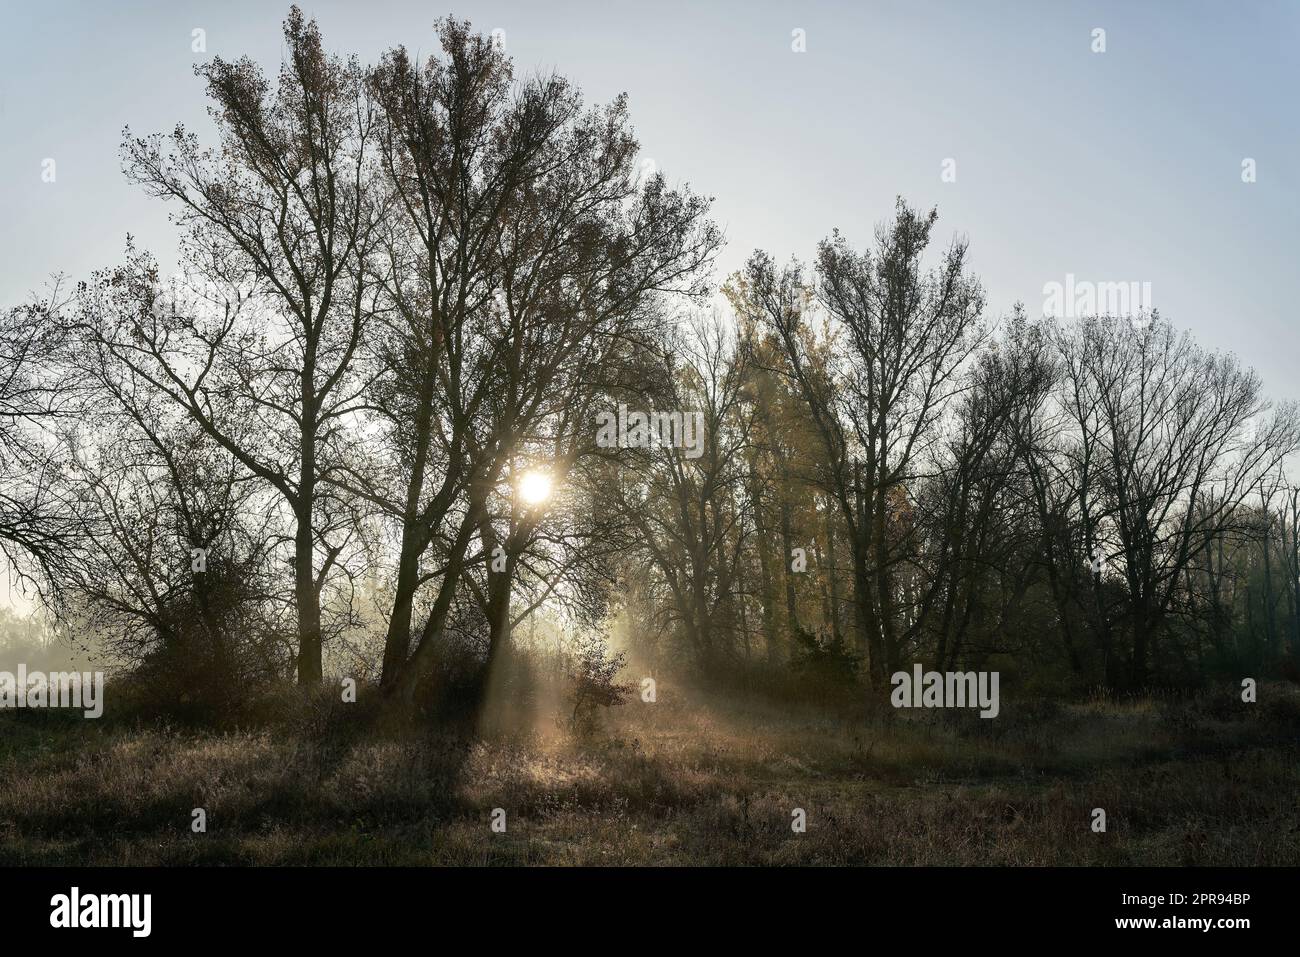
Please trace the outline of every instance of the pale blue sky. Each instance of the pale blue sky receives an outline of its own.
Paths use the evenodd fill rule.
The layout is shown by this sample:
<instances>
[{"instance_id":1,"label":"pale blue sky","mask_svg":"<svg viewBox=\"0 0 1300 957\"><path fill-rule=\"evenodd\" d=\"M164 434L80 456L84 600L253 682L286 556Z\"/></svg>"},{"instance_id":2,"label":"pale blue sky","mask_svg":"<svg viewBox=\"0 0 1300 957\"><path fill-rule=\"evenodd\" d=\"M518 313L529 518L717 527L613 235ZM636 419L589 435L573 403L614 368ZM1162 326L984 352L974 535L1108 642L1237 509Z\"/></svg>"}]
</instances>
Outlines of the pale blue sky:
<instances>
[{"instance_id":1,"label":"pale blue sky","mask_svg":"<svg viewBox=\"0 0 1300 957\"><path fill-rule=\"evenodd\" d=\"M646 156L668 175L716 197L715 216L729 234L718 277L737 267L755 246L807 259L833 226L863 244L900 193L916 204L940 206L940 235L967 234L994 313L1005 313L1018 298L1038 315L1045 285L1070 273L1085 281L1150 281L1155 306L1209 346L1233 350L1260 371L1272 396L1300 398L1294 375L1300 160L1300 2L910 2L816 3L422 2L371 0L367 2L304 2L333 48L371 59L392 43L430 52L434 18L454 11L486 32L500 27L520 70L556 68L601 102L625 89ZM0 304L13 304L58 269L77 277L118 260L128 231L169 265L173 238L163 205L145 198L121 178L117 149L124 124L141 133L169 130L177 121L207 131L201 82L192 75L191 29L206 29L208 55L252 55L274 71L280 55L280 24L287 2L0 2ZM1258 183L1241 183L1242 158L1257 160ZM1108 52L1093 54L1090 34L1105 28ZM806 30L807 53L790 51L794 28ZM42 183L41 162L56 159L57 182ZM957 182L940 182L941 163L957 161Z\"/></svg>"}]
</instances>

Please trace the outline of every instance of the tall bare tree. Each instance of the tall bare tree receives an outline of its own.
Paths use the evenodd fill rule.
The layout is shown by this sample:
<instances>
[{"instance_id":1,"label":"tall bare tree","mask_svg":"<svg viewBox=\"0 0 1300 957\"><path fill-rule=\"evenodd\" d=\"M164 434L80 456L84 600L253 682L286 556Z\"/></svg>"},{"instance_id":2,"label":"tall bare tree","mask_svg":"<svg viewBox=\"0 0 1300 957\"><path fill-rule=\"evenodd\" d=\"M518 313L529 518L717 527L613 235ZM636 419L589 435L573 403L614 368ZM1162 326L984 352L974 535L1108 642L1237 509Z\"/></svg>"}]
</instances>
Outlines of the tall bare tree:
<instances>
[{"instance_id":1,"label":"tall bare tree","mask_svg":"<svg viewBox=\"0 0 1300 957\"><path fill-rule=\"evenodd\" d=\"M284 25L286 54L274 92L259 67L247 58L231 63L219 57L195 69L206 80L222 145L219 155L201 148L196 137L179 127L170 137L126 138L125 172L149 193L174 203L184 232L182 255L189 295L177 309L169 298L179 291L162 284L150 263L139 257L84 301L80 324L118 361L180 408L215 442L278 494L293 517L294 595L298 621L298 681L308 687L322 677L321 593L344 547L323 534L322 508L330 504L322 484L345 426L361 405L365 383L357 379L355 361L371 312L372 291L364 264L370 252L379 208L367 185L373 116L358 63L326 55L318 29L294 7Z\"/></svg>"},{"instance_id":2,"label":"tall bare tree","mask_svg":"<svg viewBox=\"0 0 1300 957\"><path fill-rule=\"evenodd\" d=\"M911 486L925 474L944 413L961 388L960 369L984 338L979 322L984 300L979 283L966 273L966 243L954 241L936 269L926 272L923 261L937 213L919 214L900 201L894 222L877 230L875 250L857 253L837 232L820 245L817 260L816 300L829 318L837 349L817 349L807 323L805 283L798 265L781 270L762 252L751 258L744 273L748 293L759 316L775 334L786 359L785 371L806 403L826 453L821 482L834 498L849 532L859 630L875 681L883 681L898 663L903 646L914 637L929 608L932 595L919 596L904 614L897 575L915 549L907 518Z\"/></svg>"},{"instance_id":3,"label":"tall bare tree","mask_svg":"<svg viewBox=\"0 0 1300 957\"><path fill-rule=\"evenodd\" d=\"M624 98L598 109L584 109L579 94L559 76L538 76L514 87L511 63L497 46L462 22L440 23L442 55L416 65L402 47L389 52L369 80L380 110L380 160L395 214L385 223L378 275L388 361L380 405L397 465L378 486L363 481L375 503L400 523L397 582L385 649L384 684L408 697L431 666L472 539L483 532L494 490L552 431L562 403L573 401L584 381L598 389L601 366L619 351L649 339L660 295L699 292L703 270L721 239L705 217L708 201L667 187L661 175L640 177ZM439 580L418 637L412 632L412 612L424 585ZM434 569L421 565L433 545ZM591 428L593 424L570 421L567 428Z\"/></svg>"}]
</instances>

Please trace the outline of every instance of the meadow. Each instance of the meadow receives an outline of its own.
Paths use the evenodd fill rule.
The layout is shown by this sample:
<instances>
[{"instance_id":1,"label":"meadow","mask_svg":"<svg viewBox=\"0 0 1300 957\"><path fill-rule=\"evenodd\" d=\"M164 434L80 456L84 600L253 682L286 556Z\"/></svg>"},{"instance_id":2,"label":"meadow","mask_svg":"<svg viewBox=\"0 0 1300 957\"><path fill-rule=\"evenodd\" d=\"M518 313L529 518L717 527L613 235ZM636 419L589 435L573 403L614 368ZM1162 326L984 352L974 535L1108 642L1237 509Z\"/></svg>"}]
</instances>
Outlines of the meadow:
<instances>
[{"instance_id":1,"label":"meadow","mask_svg":"<svg viewBox=\"0 0 1300 957\"><path fill-rule=\"evenodd\" d=\"M470 735L437 723L385 727L365 704L347 706L320 697L291 715L218 731L141 720L86 721L55 712L0 714L0 865L1300 865L1300 691L1282 684L1261 686L1259 704L1242 704L1230 687L1189 696L1136 696L1064 702L1006 700L998 721L981 721L973 712L895 712L888 708L799 705L742 695L722 701L665 688L653 705L632 699L578 730L558 715ZM191 830L195 808L205 810L206 832ZM1106 831L1091 827L1095 807L1106 810ZM804 811L806 831L792 829L796 808ZM504 810L504 830L493 830L494 809Z\"/></svg>"}]
</instances>

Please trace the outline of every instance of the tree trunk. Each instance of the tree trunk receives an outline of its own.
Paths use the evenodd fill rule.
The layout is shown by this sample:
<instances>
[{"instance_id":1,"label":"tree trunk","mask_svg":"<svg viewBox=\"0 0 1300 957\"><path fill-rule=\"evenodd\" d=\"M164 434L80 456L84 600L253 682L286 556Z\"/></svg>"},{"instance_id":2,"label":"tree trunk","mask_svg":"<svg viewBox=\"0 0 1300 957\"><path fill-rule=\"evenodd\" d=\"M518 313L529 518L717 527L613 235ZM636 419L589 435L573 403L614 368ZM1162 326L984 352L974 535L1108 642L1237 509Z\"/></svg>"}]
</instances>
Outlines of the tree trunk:
<instances>
[{"instance_id":1,"label":"tree trunk","mask_svg":"<svg viewBox=\"0 0 1300 957\"><path fill-rule=\"evenodd\" d=\"M295 539L295 599L297 604L299 649L297 664L298 685L308 689L317 686L322 682L322 643L320 623L319 594L316 586L313 556L313 535L310 505L298 515Z\"/></svg>"}]
</instances>

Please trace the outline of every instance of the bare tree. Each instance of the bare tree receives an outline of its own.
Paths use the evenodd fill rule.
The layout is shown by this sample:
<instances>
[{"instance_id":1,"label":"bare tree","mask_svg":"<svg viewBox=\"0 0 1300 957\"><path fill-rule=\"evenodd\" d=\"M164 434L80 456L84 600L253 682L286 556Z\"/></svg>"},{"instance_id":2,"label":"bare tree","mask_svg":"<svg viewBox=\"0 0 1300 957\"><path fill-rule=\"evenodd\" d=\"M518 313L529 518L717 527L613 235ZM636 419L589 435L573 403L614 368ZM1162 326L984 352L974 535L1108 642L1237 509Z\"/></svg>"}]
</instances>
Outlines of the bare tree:
<instances>
[{"instance_id":1,"label":"bare tree","mask_svg":"<svg viewBox=\"0 0 1300 957\"><path fill-rule=\"evenodd\" d=\"M57 603L64 582L72 567L75 547L75 519L60 491L62 452L52 437L59 424L77 414L67 373L56 360L64 338L57 323L52 321L66 298L57 282L47 298L0 314L0 559L47 600Z\"/></svg>"},{"instance_id":2,"label":"bare tree","mask_svg":"<svg viewBox=\"0 0 1300 957\"><path fill-rule=\"evenodd\" d=\"M110 356L182 409L208 436L281 497L293 517L294 595L298 620L298 681L314 686L322 676L321 592L344 546L322 536L322 484L345 425L357 411L365 385L353 374L373 295L364 267L378 213L366 182L372 118L359 65L326 55L317 28L294 7L284 25L287 53L275 92L254 62L215 59L195 70L206 79L223 145L219 156L200 148L196 137L177 127L166 153L162 138L127 139L124 148L126 174L151 194L178 204L178 220L186 230L182 256L193 297L178 309L165 299L177 291L160 285L152 265L140 257L83 300L79 328L95 337Z\"/></svg>"},{"instance_id":3,"label":"bare tree","mask_svg":"<svg viewBox=\"0 0 1300 957\"><path fill-rule=\"evenodd\" d=\"M678 625L694 658L707 676L716 674L718 666L736 655L739 561L746 542L746 517L739 492L745 480L744 456L750 425L741 399L746 369L734 337L715 315L711 319L696 318L684 328L663 355L664 366L653 394L657 410L668 410L677 422L693 416L700 426L692 449L674 447L659 418L652 424L638 422L637 436L645 440L631 467L609 484L605 501L638 531L645 566L651 568L668 596L672 622Z\"/></svg>"},{"instance_id":4,"label":"bare tree","mask_svg":"<svg viewBox=\"0 0 1300 957\"><path fill-rule=\"evenodd\" d=\"M1209 542L1241 520L1244 505L1300 442L1300 425L1291 406L1272 409L1262 396L1259 379L1230 356L1206 353L1158 317L1145 329L1135 333L1127 320L1102 318L1083 321L1078 327L1080 358L1066 378L1082 377L1095 403L1096 417L1071 423L1094 432L1100 457L1089 494L1102 498L1101 514L1110 531L1127 586L1127 620L1133 636L1129 680L1139 685L1147 680L1151 650L1171 609L1186 568Z\"/></svg>"},{"instance_id":5,"label":"bare tree","mask_svg":"<svg viewBox=\"0 0 1300 957\"><path fill-rule=\"evenodd\" d=\"M758 316L772 329L784 352L785 370L808 407L825 451L821 483L835 500L849 533L859 631L875 681L883 681L898 663L901 650L916 634L929 608L932 595L917 598L904 615L896 575L914 552L913 532L906 527L910 488L925 472L943 414L962 385L958 372L984 338L978 322L984 301L979 284L965 273L966 243L954 242L935 271L925 272L922 263L937 214L918 214L900 201L893 224L877 229L875 252L856 253L838 233L820 245L817 263L817 301L829 316L837 349L817 351L805 320L806 295L801 271L797 266L778 271L768 256L758 253L748 263L744 278Z\"/></svg>"},{"instance_id":6,"label":"bare tree","mask_svg":"<svg viewBox=\"0 0 1300 957\"><path fill-rule=\"evenodd\" d=\"M444 56L417 66L402 47L389 52L369 80L381 113L380 159L394 211L382 234L382 255L375 269L382 294L387 373L376 399L396 462L377 484L360 475L349 477L400 525L397 583L385 650L384 684L408 698L432 662L474 536L493 537L487 524L496 491L537 448L554 448L555 424L564 403L574 403L612 355L648 338L658 296L673 292L698 293L701 271L721 239L705 218L707 200L667 188L661 175L638 178L624 99L600 109L584 110L579 95L559 76L535 77L513 88L510 63L499 49L464 23L445 21L439 26ZM418 637L411 632L412 611L424 584L440 580ZM427 572L421 565L432 545L436 566ZM498 625L504 599L494 598ZM568 430L587 425L570 419Z\"/></svg>"}]
</instances>

